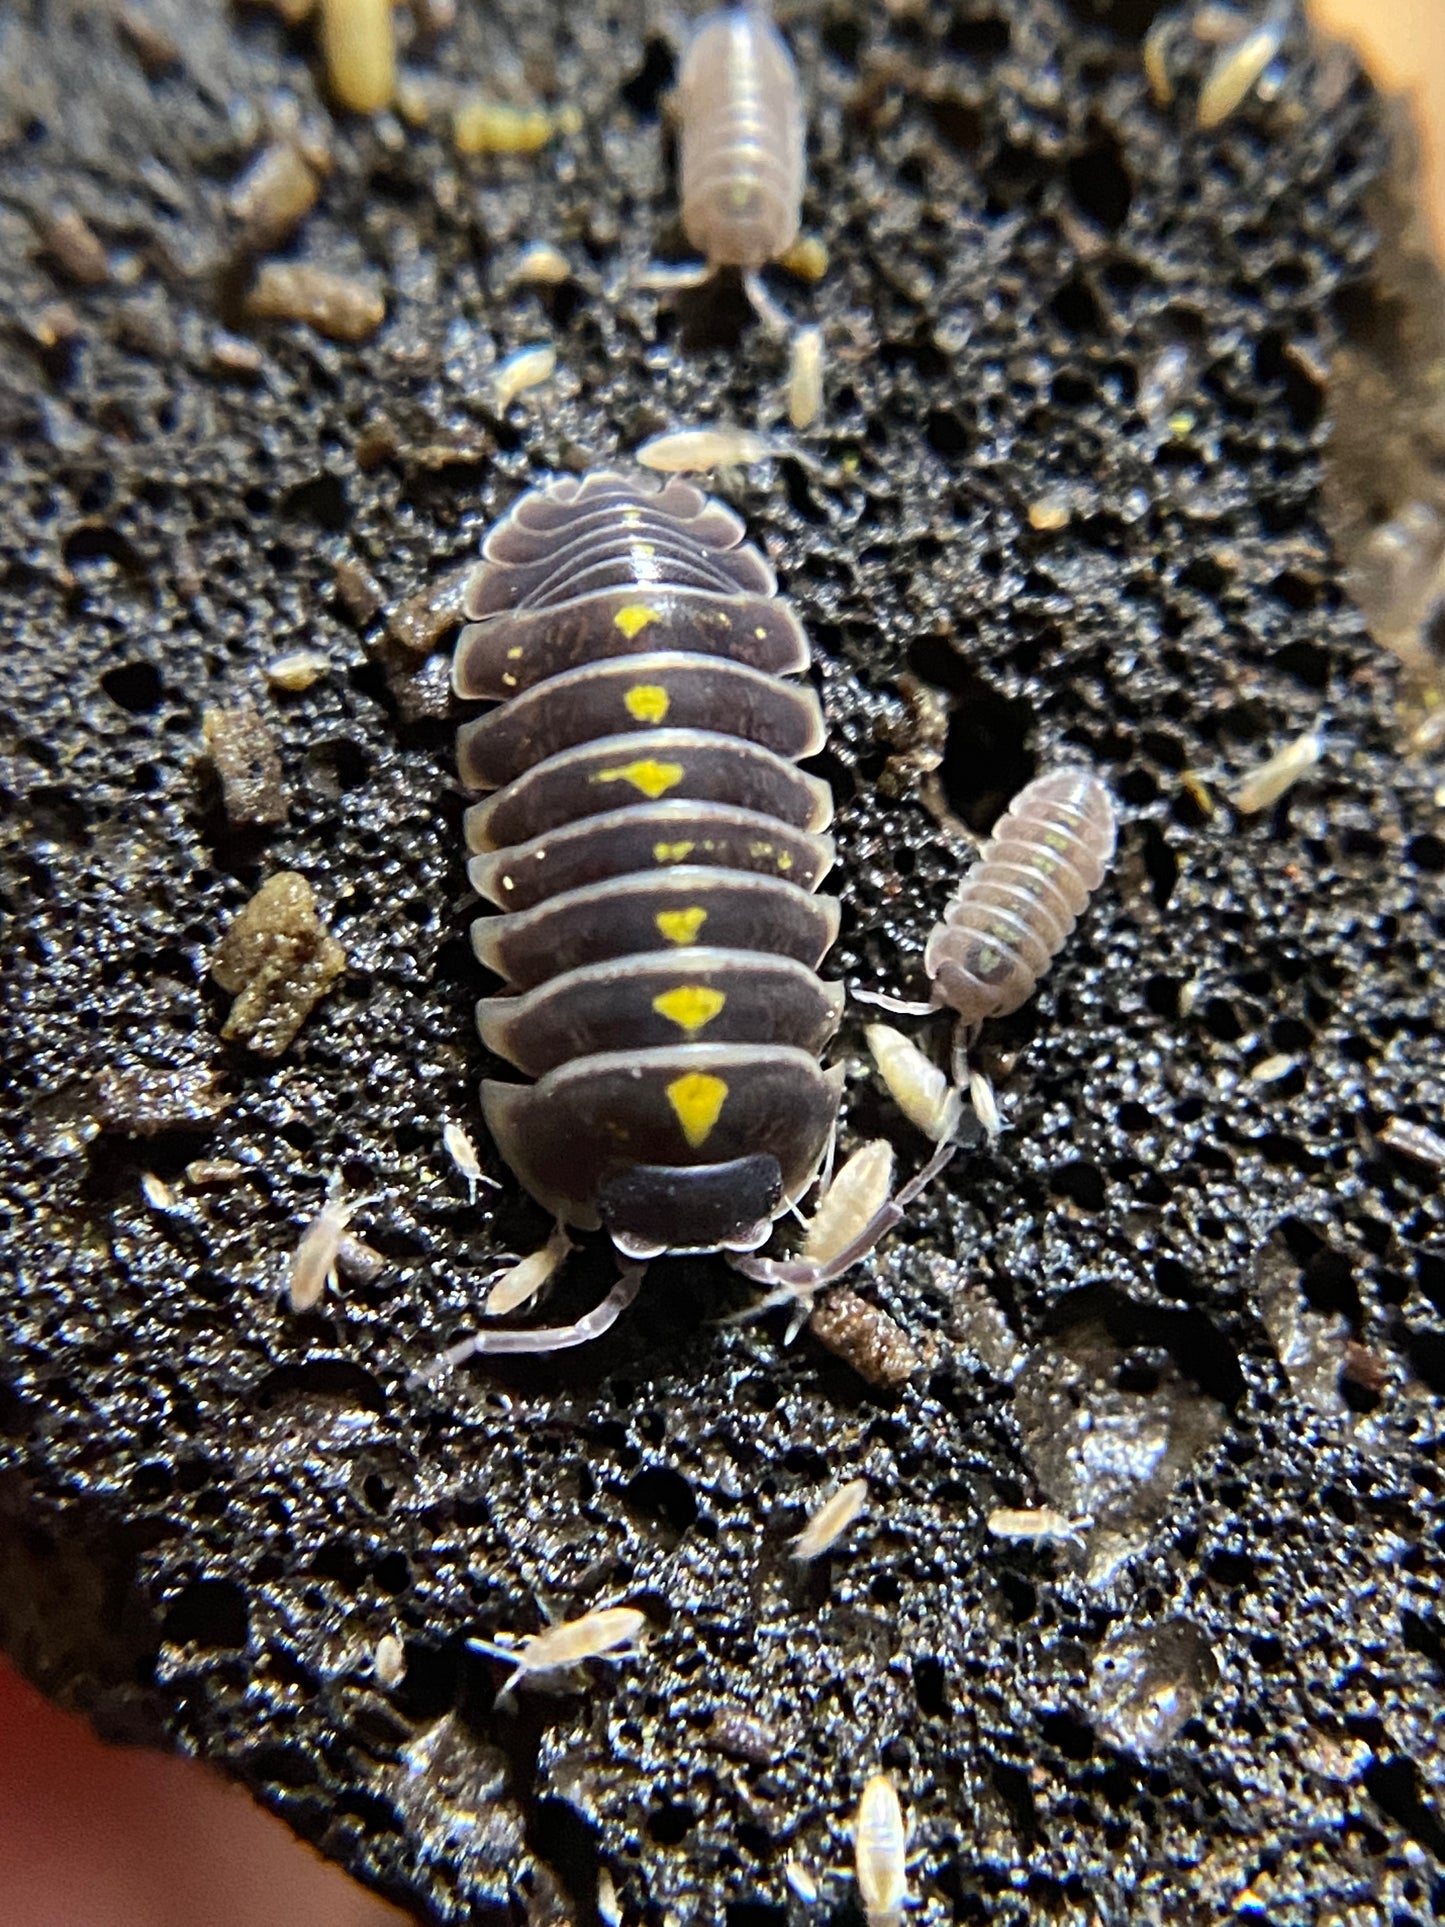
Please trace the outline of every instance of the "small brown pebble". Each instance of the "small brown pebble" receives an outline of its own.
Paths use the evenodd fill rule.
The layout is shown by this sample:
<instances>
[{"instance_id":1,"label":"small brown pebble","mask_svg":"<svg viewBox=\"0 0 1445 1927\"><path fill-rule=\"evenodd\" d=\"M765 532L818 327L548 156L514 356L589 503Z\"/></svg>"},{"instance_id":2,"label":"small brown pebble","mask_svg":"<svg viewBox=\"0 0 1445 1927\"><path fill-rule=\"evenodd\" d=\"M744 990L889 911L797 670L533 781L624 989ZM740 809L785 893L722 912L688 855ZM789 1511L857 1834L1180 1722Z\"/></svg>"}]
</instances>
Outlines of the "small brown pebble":
<instances>
[{"instance_id":1,"label":"small brown pebble","mask_svg":"<svg viewBox=\"0 0 1445 1927\"><path fill-rule=\"evenodd\" d=\"M345 559L336 564L333 580L335 593L356 627L365 627L377 616L383 605L383 596L380 588L368 571L358 563Z\"/></svg>"},{"instance_id":2,"label":"small brown pebble","mask_svg":"<svg viewBox=\"0 0 1445 1927\"><path fill-rule=\"evenodd\" d=\"M261 1056L277 1056L289 1046L317 1001L346 966L346 954L321 923L310 883L298 873L288 871L272 876L238 914L218 945L210 971L217 983L236 998L222 1031L223 1038L241 1041Z\"/></svg>"},{"instance_id":3,"label":"small brown pebble","mask_svg":"<svg viewBox=\"0 0 1445 1927\"><path fill-rule=\"evenodd\" d=\"M401 646L414 656L427 655L445 633L462 619L464 586L474 572L475 564L467 563L409 597L392 612L388 620L389 632Z\"/></svg>"},{"instance_id":4,"label":"small brown pebble","mask_svg":"<svg viewBox=\"0 0 1445 1927\"><path fill-rule=\"evenodd\" d=\"M83 286L96 287L109 283L111 276L110 264L102 243L82 216L74 210L64 210L52 218L42 235L45 252L71 280Z\"/></svg>"},{"instance_id":5,"label":"small brown pebble","mask_svg":"<svg viewBox=\"0 0 1445 1927\"><path fill-rule=\"evenodd\" d=\"M93 1089L93 1114L102 1130L145 1138L176 1130L194 1130L209 1127L234 1101L222 1087L216 1072L203 1065L156 1065L133 1062L106 1067L97 1076Z\"/></svg>"},{"instance_id":6,"label":"small brown pebble","mask_svg":"<svg viewBox=\"0 0 1445 1927\"><path fill-rule=\"evenodd\" d=\"M402 442L396 426L387 416L374 417L363 426L354 444L353 453L358 466L365 472L370 472L398 454Z\"/></svg>"},{"instance_id":7,"label":"small brown pebble","mask_svg":"<svg viewBox=\"0 0 1445 1927\"><path fill-rule=\"evenodd\" d=\"M360 343L373 337L385 317L385 302L375 285L341 276L307 264L270 262L262 267L245 305L252 318L301 321L326 338L345 343Z\"/></svg>"},{"instance_id":8,"label":"small brown pebble","mask_svg":"<svg viewBox=\"0 0 1445 1927\"><path fill-rule=\"evenodd\" d=\"M707 1731L707 1744L728 1758L741 1763L764 1766L776 1761L780 1749L778 1735L772 1726L736 1706L718 1708Z\"/></svg>"},{"instance_id":9,"label":"small brown pebble","mask_svg":"<svg viewBox=\"0 0 1445 1927\"><path fill-rule=\"evenodd\" d=\"M265 148L236 184L229 199L230 212L241 224L242 247L258 253L281 245L294 233L316 202L320 186L317 177L294 143L277 142Z\"/></svg>"},{"instance_id":10,"label":"small brown pebble","mask_svg":"<svg viewBox=\"0 0 1445 1927\"><path fill-rule=\"evenodd\" d=\"M885 1390L897 1390L907 1383L924 1361L901 1326L886 1312L873 1305L845 1285L835 1284L821 1295L810 1316L807 1327L822 1344L849 1365L869 1383Z\"/></svg>"},{"instance_id":11,"label":"small brown pebble","mask_svg":"<svg viewBox=\"0 0 1445 1927\"><path fill-rule=\"evenodd\" d=\"M223 810L230 826L237 829L272 828L286 820L287 798L278 750L268 725L253 704L242 702L226 708L212 707L203 712L202 730L205 755L219 783Z\"/></svg>"},{"instance_id":12,"label":"small brown pebble","mask_svg":"<svg viewBox=\"0 0 1445 1927\"><path fill-rule=\"evenodd\" d=\"M122 4L115 8L116 25L121 36L132 50L147 78L158 78L180 66L181 58L177 45L168 33L140 7Z\"/></svg>"}]
</instances>

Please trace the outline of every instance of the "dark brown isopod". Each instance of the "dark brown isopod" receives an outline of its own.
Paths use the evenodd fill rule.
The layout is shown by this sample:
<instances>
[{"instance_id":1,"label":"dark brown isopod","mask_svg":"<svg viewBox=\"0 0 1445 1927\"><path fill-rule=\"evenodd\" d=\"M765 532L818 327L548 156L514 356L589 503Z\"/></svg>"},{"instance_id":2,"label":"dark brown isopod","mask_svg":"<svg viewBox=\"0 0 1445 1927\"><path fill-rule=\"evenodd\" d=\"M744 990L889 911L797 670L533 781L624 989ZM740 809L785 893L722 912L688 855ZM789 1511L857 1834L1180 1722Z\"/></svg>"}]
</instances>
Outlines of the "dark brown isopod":
<instances>
[{"instance_id":1,"label":"dark brown isopod","mask_svg":"<svg viewBox=\"0 0 1445 1927\"><path fill-rule=\"evenodd\" d=\"M812 1179L834 1127L841 1078L817 1062L841 1015L841 993L814 974L838 927L837 902L813 894L832 861L828 786L796 769L824 740L817 697L781 676L808 666L807 639L734 512L687 483L604 471L530 491L490 533L465 596L471 622L458 643L453 680L459 696L503 699L460 734L459 771L469 787L489 792L466 818L473 884L502 911L474 924L474 949L508 986L478 1008L483 1040L535 1083L486 1082L482 1105L497 1148L533 1195L567 1225L607 1228L622 1253L755 1248Z\"/></svg>"},{"instance_id":2,"label":"dark brown isopod","mask_svg":"<svg viewBox=\"0 0 1445 1927\"><path fill-rule=\"evenodd\" d=\"M1103 878L1115 848L1115 816L1108 790L1089 770L1067 766L1034 779L1014 798L927 943L923 965L933 985L933 1002L954 1009L967 1029L1017 1009L1027 1000Z\"/></svg>"}]
</instances>

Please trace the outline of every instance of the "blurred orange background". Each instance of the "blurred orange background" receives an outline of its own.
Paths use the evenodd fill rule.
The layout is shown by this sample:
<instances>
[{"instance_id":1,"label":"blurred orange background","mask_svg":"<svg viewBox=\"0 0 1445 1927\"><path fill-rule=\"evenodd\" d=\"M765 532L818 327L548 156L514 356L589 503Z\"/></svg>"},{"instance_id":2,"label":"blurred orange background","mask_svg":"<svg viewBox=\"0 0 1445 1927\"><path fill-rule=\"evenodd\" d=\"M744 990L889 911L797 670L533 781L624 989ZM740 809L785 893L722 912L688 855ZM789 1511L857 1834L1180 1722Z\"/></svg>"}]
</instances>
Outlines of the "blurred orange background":
<instances>
[{"instance_id":1,"label":"blurred orange background","mask_svg":"<svg viewBox=\"0 0 1445 1927\"><path fill-rule=\"evenodd\" d=\"M1379 83L1388 91L1410 94L1417 106L1426 168L1422 187L1429 204L1437 251L1445 256L1445 0L1310 0L1311 15L1322 25L1355 44Z\"/></svg>"},{"instance_id":2,"label":"blurred orange background","mask_svg":"<svg viewBox=\"0 0 1445 1927\"><path fill-rule=\"evenodd\" d=\"M404 1917L355 1886L251 1802L246 1794L193 1762L104 1746L79 1719L60 1713L0 1665L0 1927L250 1927L387 1927ZM1316 20L1354 42L1386 89L1411 92L1421 109L1427 194L1438 244L1445 254L1445 0L1310 0Z\"/></svg>"}]
</instances>

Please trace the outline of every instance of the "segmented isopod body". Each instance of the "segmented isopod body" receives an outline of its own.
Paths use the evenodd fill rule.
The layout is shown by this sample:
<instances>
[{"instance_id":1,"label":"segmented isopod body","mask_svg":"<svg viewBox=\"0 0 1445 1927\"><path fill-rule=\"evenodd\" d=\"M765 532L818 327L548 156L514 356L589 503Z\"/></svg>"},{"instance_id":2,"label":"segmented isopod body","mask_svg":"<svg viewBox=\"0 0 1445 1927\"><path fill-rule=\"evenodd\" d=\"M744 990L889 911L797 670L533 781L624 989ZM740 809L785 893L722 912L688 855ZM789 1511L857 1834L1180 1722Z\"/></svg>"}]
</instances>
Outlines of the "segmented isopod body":
<instances>
[{"instance_id":1,"label":"segmented isopod body","mask_svg":"<svg viewBox=\"0 0 1445 1927\"><path fill-rule=\"evenodd\" d=\"M761 268L785 253L798 234L804 171L804 125L797 74L789 50L761 6L730 8L702 19L689 42L677 88L683 227L690 241L703 252L710 267Z\"/></svg>"},{"instance_id":2,"label":"segmented isopod body","mask_svg":"<svg viewBox=\"0 0 1445 1927\"><path fill-rule=\"evenodd\" d=\"M837 932L837 904L814 893L833 860L828 786L795 767L824 743L822 712L814 692L784 679L808 667L808 640L733 511L686 482L602 471L529 491L491 532L470 583L452 677L459 696L501 701L459 732L461 781L489 794L466 815L472 885L502 912L473 924L474 949L510 990L478 1006L485 1044L536 1083L484 1083L483 1111L499 1151L529 1191L561 1221L589 1230L603 1224L631 1258L669 1250L753 1249L814 1176L836 1118L842 1072L823 1072L817 1058L841 1017L842 990L815 975Z\"/></svg>"},{"instance_id":3,"label":"segmented isopod body","mask_svg":"<svg viewBox=\"0 0 1445 1927\"><path fill-rule=\"evenodd\" d=\"M1052 771L1030 782L1013 800L927 943L923 965L934 986L934 1001L956 1011L966 1027L1012 1012L1026 1001L1104 876L1115 847L1115 816L1108 790L1090 771L1074 767Z\"/></svg>"}]
</instances>

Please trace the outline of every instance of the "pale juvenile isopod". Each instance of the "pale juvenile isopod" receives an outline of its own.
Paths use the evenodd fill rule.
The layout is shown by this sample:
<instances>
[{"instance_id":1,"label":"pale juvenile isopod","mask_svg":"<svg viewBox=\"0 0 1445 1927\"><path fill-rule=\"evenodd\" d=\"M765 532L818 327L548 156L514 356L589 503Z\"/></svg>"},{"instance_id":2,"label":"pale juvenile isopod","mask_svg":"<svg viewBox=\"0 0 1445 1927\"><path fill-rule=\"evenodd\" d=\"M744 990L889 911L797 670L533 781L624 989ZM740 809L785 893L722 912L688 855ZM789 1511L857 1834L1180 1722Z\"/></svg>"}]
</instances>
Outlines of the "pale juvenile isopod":
<instances>
[{"instance_id":1,"label":"pale juvenile isopod","mask_svg":"<svg viewBox=\"0 0 1445 1927\"><path fill-rule=\"evenodd\" d=\"M901 1111L922 1134L937 1144L946 1141L955 1132L961 1112L961 1097L948 1078L918 1046L896 1029L880 1023L865 1027L865 1039L886 1087Z\"/></svg>"},{"instance_id":2,"label":"pale juvenile isopod","mask_svg":"<svg viewBox=\"0 0 1445 1927\"><path fill-rule=\"evenodd\" d=\"M296 1312L310 1311L318 1304L328 1283L335 1289L339 1251L352 1216L364 1205L376 1200L369 1198L342 1199L339 1174L333 1171L328 1182L327 1193L321 1209L305 1230L291 1258L288 1270L288 1295L291 1309Z\"/></svg>"},{"instance_id":3,"label":"pale juvenile isopod","mask_svg":"<svg viewBox=\"0 0 1445 1927\"><path fill-rule=\"evenodd\" d=\"M1018 1009L1029 997L1102 879L1115 848L1115 816L1108 790L1089 770L1065 767L1034 779L1014 798L927 943L923 965L933 985L934 1002L956 1011L965 1030Z\"/></svg>"},{"instance_id":4,"label":"pale juvenile isopod","mask_svg":"<svg viewBox=\"0 0 1445 1927\"><path fill-rule=\"evenodd\" d=\"M300 693L327 674L330 668L330 658L320 652L303 649L275 658L265 666L264 674L271 687L290 693Z\"/></svg>"},{"instance_id":5,"label":"pale juvenile isopod","mask_svg":"<svg viewBox=\"0 0 1445 1927\"><path fill-rule=\"evenodd\" d=\"M1292 0L1273 0L1260 24L1214 58L1200 93L1196 112L1197 126L1206 131L1221 125L1239 107L1278 54L1286 33Z\"/></svg>"},{"instance_id":6,"label":"pale juvenile isopod","mask_svg":"<svg viewBox=\"0 0 1445 1927\"><path fill-rule=\"evenodd\" d=\"M832 1548L864 1510L869 1496L868 1481L864 1478L857 1478L836 1489L808 1519L803 1529L793 1538L791 1557L801 1564L810 1563Z\"/></svg>"},{"instance_id":7,"label":"pale juvenile isopod","mask_svg":"<svg viewBox=\"0 0 1445 1927\"><path fill-rule=\"evenodd\" d=\"M705 266L700 275L675 277L675 284L705 279L719 268L738 267L755 310L771 327L787 327L762 285L759 271L786 253L798 236L804 175L804 121L797 73L789 50L762 6L748 4L713 13L699 22L686 49L676 97L679 144L683 227L689 241L704 254Z\"/></svg>"},{"instance_id":8,"label":"pale juvenile isopod","mask_svg":"<svg viewBox=\"0 0 1445 1927\"><path fill-rule=\"evenodd\" d=\"M898 1794L889 1775L880 1773L872 1776L864 1787L853 1826L856 1879L867 1927L900 1927L909 1901L906 1866L907 1832Z\"/></svg>"},{"instance_id":9,"label":"pale juvenile isopod","mask_svg":"<svg viewBox=\"0 0 1445 1927\"><path fill-rule=\"evenodd\" d=\"M498 364L493 377L493 404L498 414L503 414L521 394L548 381L555 372L557 363L556 348L550 343L537 343L518 349Z\"/></svg>"},{"instance_id":10,"label":"pale juvenile isopod","mask_svg":"<svg viewBox=\"0 0 1445 1927\"><path fill-rule=\"evenodd\" d=\"M526 1635L515 1646L478 1638L467 1641L470 1648L515 1667L498 1694L498 1701L509 1696L519 1683L570 1671L587 1660L601 1658L615 1661L638 1656L641 1650L640 1641L648 1626L647 1616L637 1608L615 1607L594 1610L574 1620L560 1623L536 1634Z\"/></svg>"},{"instance_id":11,"label":"pale juvenile isopod","mask_svg":"<svg viewBox=\"0 0 1445 1927\"><path fill-rule=\"evenodd\" d=\"M1044 1543L1054 1541L1067 1542L1083 1546L1082 1532L1093 1523L1089 1517L1073 1519L1051 1507L1025 1508L1000 1507L991 1511L986 1522L988 1531L995 1537L1024 1542Z\"/></svg>"},{"instance_id":12,"label":"pale juvenile isopod","mask_svg":"<svg viewBox=\"0 0 1445 1927\"><path fill-rule=\"evenodd\" d=\"M474 1144L465 1130L454 1122L447 1122L443 1132L443 1145L456 1170L468 1187L468 1204L475 1204L478 1187L484 1185L497 1188L497 1182L482 1171Z\"/></svg>"},{"instance_id":13,"label":"pale juvenile isopod","mask_svg":"<svg viewBox=\"0 0 1445 1927\"><path fill-rule=\"evenodd\" d=\"M812 425L821 410L823 398L824 345L822 328L813 326L799 330L792 341L787 394L788 417L794 428L801 431Z\"/></svg>"},{"instance_id":14,"label":"pale juvenile isopod","mask_svg":"<svg viewBox=\"0 0 1445 1927\"><path fill-rule=\"evenodd\" d=\"M750 465L770 458L778 452L773 443L752 430L724 425L672 431L650 439L637 448L634 459L642 466L657 472L672 474L709 472L715 469Z\"/></svg>"},{"instance_id":15,"label":"pale juvenile isopod","mask_svg":"<svg viewBox=\"0 0 1445 1927\"><path fill-rule=\"evenodd\" d=\"M1278 802L1301 777L1318 764L1324 752L1325 742L1324 732L1317 728L1293 740L1252 771L1232 792L1230 799L1239 812L1246 815L1258 813Z\"/></svg>"},{"instance_id":16,"label":"pale juvenile isopod","mask_svg":"<svg viewBox=\"0 0 1445 1927\"><path fill-rule=\"evenodd\" d=\"M520 1308L531 1301L551 1279L574 1247L563 1225L559 1224L544 1246L510 1266L493 1282L483 1306L484 1315L490 1317L503 1316Z\"/></svg>"}]
</instances>

